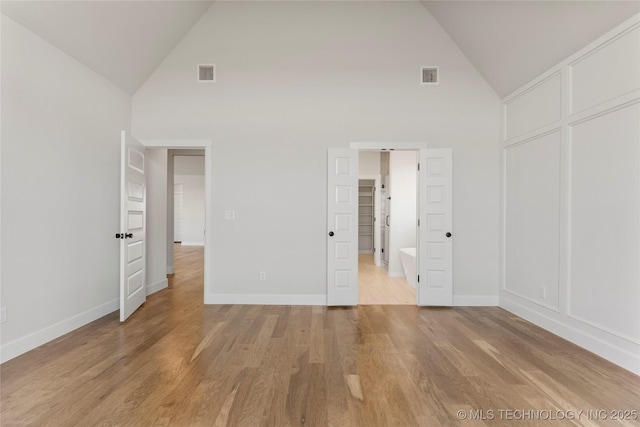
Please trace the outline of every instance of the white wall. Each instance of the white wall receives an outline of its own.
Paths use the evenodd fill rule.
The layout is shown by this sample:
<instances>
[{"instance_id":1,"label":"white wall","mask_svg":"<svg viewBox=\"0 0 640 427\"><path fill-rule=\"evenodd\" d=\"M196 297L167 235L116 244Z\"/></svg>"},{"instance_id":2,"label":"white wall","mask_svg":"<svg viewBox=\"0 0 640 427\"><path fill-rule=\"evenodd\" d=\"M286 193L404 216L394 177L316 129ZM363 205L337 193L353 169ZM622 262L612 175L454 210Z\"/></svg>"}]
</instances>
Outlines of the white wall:
<instances>
[{"instance_id":1,"label":"white wall","mask_svg":"<svg viewBox=\"0 0 640 427\"><path fill-rule=\"evenodd\" d=\"M200 175L204 176L205 172L204 167L204 155L175 155L174 158L174 175Z\"/></svg>"},{"instance_id":2,"label":"white wall","mask_svg":"<svg viewBox=\"0 0 640 427\"><path fill-rule=\"evenodd\" d=\"M400 258L400 249L410 247L416 247L416 229L417 219L416 215L417 183L417 151L392 151L390 155L390 213L389 263L388 274L394 277L403 277L404 273Z\"/></svg>"},{"instance_id":3,"label":"white wall","mask_svg":"<svg viewBox=\"0 0 640 427\"><path fill-rule=\"evenodd\" d=\"M145 139L207 138L214 141L210 163L214 185L211 190L213 247L208 255L213 266L211 287L206 287L206 302L326 303L326 160L328 147L348 147L354 141L427 141L432 148L453 147L454 156L454 218L456 230L454 292L461 295L496 295L498 281L499 99L420 2L216 2L134 96L133 111L134 134ZM442 79L439 85L419 85L419 70L422 65L439 65ZM201 63L216 63L216 83L196 83L196 66ZM235 210L236 220L224 220L224 210ZM267 272L267 281L259 281L259 271Z\"/></svg>"},{"instance_id":4,"label":"white wall","mask_svg":"<svg viewBox=\"0 0 640 427\"><path fill-rule=\"evenodd\" d=\"M175 186L182 185L182 204L180 236L176 233L176 241L180 241L183 246L204 246L205 214L205 204L204 175L174 175Z\"/></svg>"},{"instance_id":5,"label":"white wall","mask_svg":"<svg viewBox=\"0 0 640 427\"><path fill-rule=\"evenodd\" d=\"M174 156L174 184L178 184L182 186L182 203L181 234L180 238L183 246L204 246L205 216L205 200L204 165L204 156Z\"/></svg>"},{"instance_id":6,"label":"white wall","mask_svg":"<svg viewBox=\"0 0 640 427\"><path fill-rule=\"evenodd\" d=\"M167 192L167 177L168 149L148 149L146 153L146 195L147 199L146 226L146 295L168 287L167 272Z\"/></svg>"},{"instance_id":7,"label":"white wall","mask_svg":"<svg viewBox=\"0 0 640 427\"><path fill-rule=\"evenodd\" d=\"M504 100L504 224L503 273L500 300L501 306L584 347L636 373L640 373L640 22L640 16L636 16L550 70Z\"/></svg>"},{"instance_id":8,"label":"white wall","mask_svg":"<svg viewBox=\"0 0 640 427\"><path fill-rule=\"evenodd\" d=\"M172 150L168 150L167 167L167 197L166 195L167 205L165 206L167 219L166 230L166 249L167 263L166 261L167 274L175 274L174 257L174 243L175 239L174 220L175 222L174 213L174 156Z\"/></svg>"},{"instance_id":9,"label":"white wall","mask_svg":"<svg viewBox=\"0 0 640 427\"><path fill-rule=\"evenodd\" d=\"M2 305L7 307L7 322L1 325L2 361L7 360L113 311L118 308L119 241L114 236L119 230L120 152L120 130L130 128L131 98L115 86L2 14L1 28L2 50L2 165L2 242Z\"/></svg>"},{"instance_id":10,"label":"white wall","mask_svg":"<svg viewBox=\"0 0 640 427\"><path fill-rule=\"evenodd\" d=\"M174 214L174 234L173 243L182 242L182 224L184 220L183 217L183 184L174 183L173 198L174 202L174 206L173 210Z\"/></svg>"},{"instance_id":11,"label":"white wall","mask_svg":"<svg viewBox=\"0 0 640 427\"><path fill-rule=\"evenodd\" d=\"M371 151L361 150L359 153L359 175L380 175L380 151Z\"/></svg>"},{"instance_id":12,"label":"white wall","mask_svg":"<svg viewBox=\"0 0 640 427\"><path fill-rule=\"evenodd\" d=\"M181 239L182 245L189 246L204 246L204 240L205 217L204 188L204 175L174 175L175 184L183 185L182 228Z\"/></svg>"}]
</instances>

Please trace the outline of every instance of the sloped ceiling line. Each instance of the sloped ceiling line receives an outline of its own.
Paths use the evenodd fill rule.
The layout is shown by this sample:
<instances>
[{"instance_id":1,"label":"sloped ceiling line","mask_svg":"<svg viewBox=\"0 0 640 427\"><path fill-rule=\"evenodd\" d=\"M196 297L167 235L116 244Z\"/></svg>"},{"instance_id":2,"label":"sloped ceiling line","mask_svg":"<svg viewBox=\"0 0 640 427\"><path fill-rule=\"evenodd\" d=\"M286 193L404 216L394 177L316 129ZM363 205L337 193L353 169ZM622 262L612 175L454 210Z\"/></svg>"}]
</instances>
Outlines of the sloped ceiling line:
<instances>
[{"instance_id":1,"label":"sloped ceiling line","mask_svg":"<svg viewBox=\"0 0 640 427\"><path fill-rule=\"evenodd\" d=\"M209 8L214 1L0 1L1 12L28 29L129 93L134 94L172 50Z\"/></svg>"},{"instance_id":2,"label":"sloped ceiling line","mask_svg":"<svg viewBox=\"0 0 640 427\"><path fill-rule=\"evenodd\" d=\"M506 96L618 25L640 12L640 2L636 1L434 1L422 0L425 6L501 98Z\"/></svg>"},{"instance_id":3,"label":"sloped ceiling line","mask_svg":"<svg viewBox=\"0 0 640 427\"><path fill-rule=\"evenodd\" d=\"M422 4L431 13L480 73L502 98L627 19L640 12L640 1L434 1L422 0ZM1 1L1 12L103 76L130 94L135 93L178 43L210 8L213 1Z\"/></svg>"}]
</instances>

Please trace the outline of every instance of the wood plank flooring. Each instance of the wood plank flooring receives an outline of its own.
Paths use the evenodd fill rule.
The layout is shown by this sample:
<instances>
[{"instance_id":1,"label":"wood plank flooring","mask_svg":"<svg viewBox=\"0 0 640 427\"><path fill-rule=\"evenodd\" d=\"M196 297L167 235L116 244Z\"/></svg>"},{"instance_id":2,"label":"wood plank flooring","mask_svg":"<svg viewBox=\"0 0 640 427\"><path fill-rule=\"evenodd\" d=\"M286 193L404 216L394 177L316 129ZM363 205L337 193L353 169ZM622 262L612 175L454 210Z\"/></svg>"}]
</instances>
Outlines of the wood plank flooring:
<instances>
[{"instance_id":1,"label":"wood plank flooring","mask_svg":"<svg viewBox=\"0 0 640 427\"><path fill-rule=\"evenodd\" d=\"M640 410L640 378L501 309L495 307L434 309L411 306L360 306L356 308L332 308L313 306L278 306L202 305L202 248L176 248L176 274L169 288L155 294L122 326L116 312L1 365L1 426L455 426L638 425L638 420L611 421L611 410ZM562 415L573 419L549 421L537 418ZM559 412L573 410L600 410L608 412L575 413ZM607 415L607 419L594 420L596 415Z\"/></svg>"},{"instance_id":2,"label":"wood plank flooring","mask_svg":"<svg viewBox=\"0 0 640 427\"><path fill-rule=\"evenodd\" d=\"M386 271L382 268L375 265L373 261L373 254L359 254L358 273L358 303L362 305L416 305L416 292L414 288L410 286L404 277L395 278L389 277Z\"/></svg>"}]
</instances>

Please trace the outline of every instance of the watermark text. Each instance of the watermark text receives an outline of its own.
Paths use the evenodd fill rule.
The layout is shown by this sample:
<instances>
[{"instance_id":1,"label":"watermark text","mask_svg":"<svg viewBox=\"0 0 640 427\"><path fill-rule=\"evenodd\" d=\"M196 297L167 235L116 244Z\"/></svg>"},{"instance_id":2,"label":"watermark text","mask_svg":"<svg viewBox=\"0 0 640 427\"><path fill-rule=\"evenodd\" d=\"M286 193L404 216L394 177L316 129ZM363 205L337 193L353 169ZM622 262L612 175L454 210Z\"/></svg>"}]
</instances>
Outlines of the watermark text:
<instances>
[{"instance_id":1,"label":"watermark text","mask_svg":"<svg viewBox=\"0 0 640 427\"><path fill-rule=\"evenodd\" d=\"M626 409L615 410L593 409L587 409L583 410L573 409L564 410L554 409L550 410L546 409L471 409L457 411L456 416L459 420L479 420L483 421L500 420L525 421L546 421L569 420L610 420L619 421L638 420L639 417L637 409L630 410Z\"/></svg>"}]
</instances>

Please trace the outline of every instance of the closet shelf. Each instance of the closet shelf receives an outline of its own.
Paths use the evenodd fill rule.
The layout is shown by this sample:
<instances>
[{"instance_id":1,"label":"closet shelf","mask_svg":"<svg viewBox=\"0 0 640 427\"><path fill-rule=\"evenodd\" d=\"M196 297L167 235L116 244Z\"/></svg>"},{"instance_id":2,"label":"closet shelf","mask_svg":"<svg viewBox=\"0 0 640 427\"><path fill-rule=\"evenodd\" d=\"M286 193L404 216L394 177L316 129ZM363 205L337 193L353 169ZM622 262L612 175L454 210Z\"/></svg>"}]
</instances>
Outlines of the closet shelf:
<instances>
[{"instance_id":1,"label":"closet shelf","mask_svg":"<svg viewBox=\"0 0 640 427\"><path fill-rule=\"evenodd\" d=\"M373 248L374 206L374 181L363 181L365 180L359 182L358 197L358 205L359 209L358 213L359 249L361 253L372 252Z\"/></svg>"}]
</instances>

